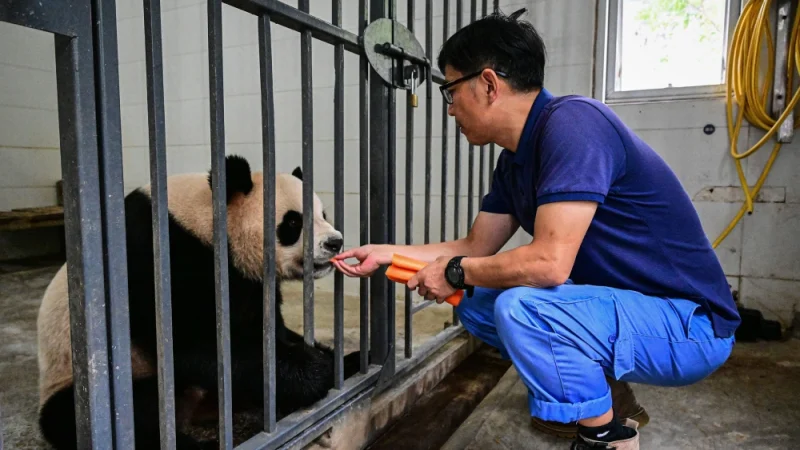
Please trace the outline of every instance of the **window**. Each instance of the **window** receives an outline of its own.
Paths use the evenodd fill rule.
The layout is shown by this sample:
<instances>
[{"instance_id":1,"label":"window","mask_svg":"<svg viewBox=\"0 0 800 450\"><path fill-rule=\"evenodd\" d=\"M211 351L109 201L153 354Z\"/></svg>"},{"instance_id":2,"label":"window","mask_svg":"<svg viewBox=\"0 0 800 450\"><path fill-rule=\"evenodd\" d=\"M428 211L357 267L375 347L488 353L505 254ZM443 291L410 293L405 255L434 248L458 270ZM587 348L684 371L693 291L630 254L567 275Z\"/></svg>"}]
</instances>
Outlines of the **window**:
<instances>
[{"instance_id":1,"label":"window","mask_svg":"<svg viewBox=\"0 0 800 450\"><path fill-rule=\"evenodd\" d=\"M598 74L604 101L613 102L636 100L687 98L720 95L724 93L727 46L739 12L739 0L605 0L606 22L598 24L600 30L605 26L604 36L606 40L605 53L604 66Z\"/></svg>"}]
</instances>

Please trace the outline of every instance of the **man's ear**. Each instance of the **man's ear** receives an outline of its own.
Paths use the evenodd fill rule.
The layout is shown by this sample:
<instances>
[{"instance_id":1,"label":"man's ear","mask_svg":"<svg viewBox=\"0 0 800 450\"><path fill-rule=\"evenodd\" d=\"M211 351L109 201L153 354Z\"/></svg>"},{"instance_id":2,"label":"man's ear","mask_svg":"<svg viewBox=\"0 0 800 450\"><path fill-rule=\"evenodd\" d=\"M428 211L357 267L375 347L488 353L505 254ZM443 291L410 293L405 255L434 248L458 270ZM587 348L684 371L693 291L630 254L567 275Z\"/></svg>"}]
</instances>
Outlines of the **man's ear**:
<instances>
[{"instance_id":1,"label":"man's ear","mask_svg":"<svg viewBox=\"0 0 800 450\"><path fill-rule=\"evenodd\" d=\"M498 94L499 82L499 78L494 71L489 69L485 69L481 74L481 80L486 84L486 88L487 102L492 103L497 100Z\"/></svg>"}]
</instances>

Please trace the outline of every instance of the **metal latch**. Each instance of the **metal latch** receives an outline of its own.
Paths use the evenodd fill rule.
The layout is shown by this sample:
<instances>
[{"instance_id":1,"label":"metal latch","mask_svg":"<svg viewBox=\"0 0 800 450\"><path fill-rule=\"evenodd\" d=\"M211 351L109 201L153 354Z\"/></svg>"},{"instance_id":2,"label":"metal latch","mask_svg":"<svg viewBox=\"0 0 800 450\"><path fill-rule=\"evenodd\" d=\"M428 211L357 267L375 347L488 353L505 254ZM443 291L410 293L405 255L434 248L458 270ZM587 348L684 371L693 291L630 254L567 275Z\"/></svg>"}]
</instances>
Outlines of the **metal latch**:
<instances>
[{"instance_id":1,"label":"metal latch","mask_svg":"<svg viewBox=\"0 0 800 450\"><path fill-rule=\"evenodd\" d=\"M431 66L431 62L426 56L422 46L411 31L400 23L386 18L373 21L364 31L362 42L367 58L374 71L391 87L410 91L410 104L413 108L418 106L417 88L427 77L427 72Z\"/></svg>"}]
</instances>

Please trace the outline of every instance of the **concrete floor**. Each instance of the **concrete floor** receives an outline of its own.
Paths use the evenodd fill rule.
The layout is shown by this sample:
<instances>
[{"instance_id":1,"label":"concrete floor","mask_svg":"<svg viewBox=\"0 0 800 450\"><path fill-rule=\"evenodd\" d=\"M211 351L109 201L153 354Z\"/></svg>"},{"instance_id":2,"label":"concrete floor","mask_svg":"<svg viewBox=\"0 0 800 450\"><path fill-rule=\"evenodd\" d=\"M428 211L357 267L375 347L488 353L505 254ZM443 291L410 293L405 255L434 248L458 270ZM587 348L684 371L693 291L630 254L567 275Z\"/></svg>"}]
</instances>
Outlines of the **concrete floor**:
<instances>
[{"instance_id":1,"label":"concrete floor","mask_svg":"<svg viewBox=\"0 0 800 450\"><path fill-rule=\"evenodd\" d=\"M646 408L652 420L641 432L640 448L667 450L690 449L694 450L717 449L796 449L800 446L800 345L800 339L781 343L738 343L729 361L710 377L692 386L680 388L661 388L632 384L638 401ZM545 436L531 427L527 404L527 390L512 366L494 389L450 438L441 450L529 449L546 450L566 450L572 441Z\"/></svg>"},{"instance_id":2,"label":"concrete floor","mask_svg":"<svg viewBox=\"0 0 800 450\"><path fill-rule=\"evenodd\" d=\"M11 450L22 450L47 448L41 439L36 424L38 398L37 377L36 318L42 295L50 280L60 266L50 262L35 262L28 264L0 264L0 426L3 448ZM452 320L452 307L446 304L428 307L413 316L413 348L417 348L428 339L443 330ZM331 346L333 342L333 297L330 292L316 291L315 296L315 336L318 341ZM302 334L302 288L302 284L284 285L284 317L290 327ZM359 299L355 296L345 296L345 352L357 350L359 346ZM403 300L397 300L396 307L397 362L402 361L404 353L404 316ZM403 290L397 289L398 294L402 294ZM291 298L299 299L292 303Z\"/></svg>"}]
</instances>

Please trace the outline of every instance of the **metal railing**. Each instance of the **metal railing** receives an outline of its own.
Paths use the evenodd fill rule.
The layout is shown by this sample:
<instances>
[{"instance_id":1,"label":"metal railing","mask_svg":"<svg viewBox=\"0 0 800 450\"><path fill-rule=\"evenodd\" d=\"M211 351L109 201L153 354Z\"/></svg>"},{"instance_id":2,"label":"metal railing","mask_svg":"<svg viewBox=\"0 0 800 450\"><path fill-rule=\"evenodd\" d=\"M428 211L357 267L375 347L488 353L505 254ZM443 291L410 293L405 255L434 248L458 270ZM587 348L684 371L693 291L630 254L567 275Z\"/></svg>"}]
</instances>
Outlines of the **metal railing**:
<instances>
[{"instance_id":1,"label":"metal railing","mask_svg":"<svg viewBox=\"0 0 800 450\"><path fill-rule=\"evenodd\" d=\"M17 0L0 4L0 21L54 33L66 234L78 448L133 448L134 440L130 334L129 321L117 40L115 2L100 0ZM272 71L272 24L277 24L301 33L303 213L304 222L303 339L310 344L314 339L314 304L312 207L314 162L311 66L312 38L334 45L334 228L344 229L344 51L360 55L359 106L360 244L395 242L396 88L407 89L406 138L405 243L413 243L414 116L416 107L416 86L424 80L426 87L424 243L430 243L434 83L443 83L444 76L433 67L433 0L426 0L426 49L416 53L409 37L415 30L415 0L408 0L408 32L397 22L395 0L360 0L358 36L342 28L342 0L333 0L331 24L309 15L309 0L300 0L298 9L275 0L225 0L228 5L257 16L260 66L264 176L264 211L271 211L275 201L275 111ZM245 449L264 449L309 442L321 434L330 421L366 396L375 394L464 330L453 325L412 353L412 317L433 302L413 307L411 291L405 293L405 360L398 367L395 360L395 286L381 272L360 282L360 373L344 380L344 281L341 273L334 274L334 389L311 410L276 419L275 315L276 285L276 226L274 214L264 214L264 348L264 430L239 447ZM172 339L172 326L163 68L160 0L143 0L144 17L150 173L156 281L157 368L161 448L176 448L175 397ZM222 26L222 1L208 0L210 124L217 345L220 448L233 448L230 311L229 301ZM370 55L369 25L388 18L392 26L378 57L391 59L389 75L377 72ZM442 105L441 241L447 238L448 130L447 104ZM461 135L455 128L455 143L453 239L460 237ZM474 147L469 145L468 226L474 218ZM444 0L443 39L448 38L451 0ZM484 194L485 156L480 152L478 195ZM456 28L462 28L463 0L456 0ZM471 0L471 20L477 19L477 0ZM493 144L489 156L489 178L495 161ZM487 13L487 0L482 1L483 16Z\"/></svg>"}]
</instances>

